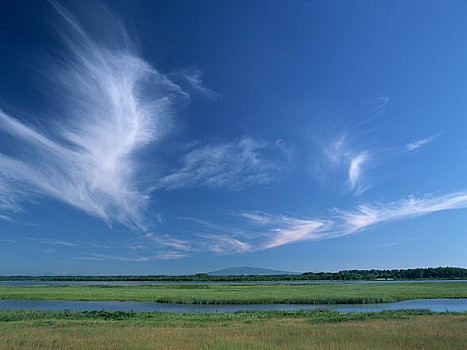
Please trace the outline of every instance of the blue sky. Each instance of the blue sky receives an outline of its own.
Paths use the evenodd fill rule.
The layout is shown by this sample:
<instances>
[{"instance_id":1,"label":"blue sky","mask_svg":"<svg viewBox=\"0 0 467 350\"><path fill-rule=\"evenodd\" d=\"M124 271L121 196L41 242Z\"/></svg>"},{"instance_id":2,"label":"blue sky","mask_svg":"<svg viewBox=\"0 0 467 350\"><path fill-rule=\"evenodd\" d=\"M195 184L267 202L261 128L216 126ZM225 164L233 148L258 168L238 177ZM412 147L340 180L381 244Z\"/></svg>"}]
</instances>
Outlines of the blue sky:
<instances>
[{"instance_id":1,"label":"blue sky","mask_svg":"<svg viewBox=\"0 0 467 350\"><path fill-rule=\"evenodd\" d=\"M467 3L463 1L265 1L152 1L72 2L2 1L0 11L0 274L183 274L247 265L294 271L332 271L357 268L403 268L433 266L467 266L467 71Z\"/></svg>"}]
</instances>

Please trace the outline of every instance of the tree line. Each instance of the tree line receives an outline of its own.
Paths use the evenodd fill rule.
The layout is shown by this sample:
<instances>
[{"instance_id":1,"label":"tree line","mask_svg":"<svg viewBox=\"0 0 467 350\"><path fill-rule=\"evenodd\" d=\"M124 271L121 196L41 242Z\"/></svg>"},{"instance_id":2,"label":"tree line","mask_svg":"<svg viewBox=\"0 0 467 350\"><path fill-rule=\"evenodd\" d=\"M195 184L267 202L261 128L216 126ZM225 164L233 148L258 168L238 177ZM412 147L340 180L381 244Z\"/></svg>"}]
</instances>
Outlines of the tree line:
<instances>
[{"instance_id":1,"label":"tree line","mask_svg":"<svg viewBox=\"0 0 467 350\"><path fill-rule=\"evenodd\" d=\"M434 268L399 269L385 270L374 269L368 270L345 270L337 272L306 272L302 274L260 275L241 275L215 276L202 273L192 275L176 276L157 275L139 276L124 275L120 276L14 276L0 276L0 280L7 281L21 280L36 281L103 281L116 282L120 281L161 282L246 282L305 281L361 281L394 280L449 279L456 280L467 279L467 269L456 267L438 267Z\"/></svg>"}]
</instances>

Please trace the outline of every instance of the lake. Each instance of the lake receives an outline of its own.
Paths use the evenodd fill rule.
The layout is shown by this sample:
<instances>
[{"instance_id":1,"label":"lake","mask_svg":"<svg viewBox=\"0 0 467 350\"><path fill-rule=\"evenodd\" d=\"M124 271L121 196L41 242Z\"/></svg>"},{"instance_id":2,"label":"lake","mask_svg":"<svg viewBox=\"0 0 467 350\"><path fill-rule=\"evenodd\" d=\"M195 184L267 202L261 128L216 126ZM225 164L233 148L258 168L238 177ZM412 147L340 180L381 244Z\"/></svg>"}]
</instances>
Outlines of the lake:
<instances>
[{"instance_id":1,"label":"lake","mask_svg":"<svg viewBox=\"0 0 467 350\"><path fill-rule=\"evenodd\" d=\"M91 311L95 310L149 312L157 311L164 312L182 312L186 313L201 312L223 312L232 313L238 311L266 311L270 310L291 311L304 310L325 309L343 312L377 312L389 310L404 310L427 309L431 311L440 312L448 311L467 312L467 299L423 299L390 303L358 304L336 304L332 305L328 304L319 305L301 304L262 304L240 305L202 305L180 304L168 304L152 302L132 302L110 301L70 301L48 300L0 300L0 310L18 310L22 309L29 310L35 309L42 310L59 310L68 309L74 311Z\"/></svg>"}]
</instances>

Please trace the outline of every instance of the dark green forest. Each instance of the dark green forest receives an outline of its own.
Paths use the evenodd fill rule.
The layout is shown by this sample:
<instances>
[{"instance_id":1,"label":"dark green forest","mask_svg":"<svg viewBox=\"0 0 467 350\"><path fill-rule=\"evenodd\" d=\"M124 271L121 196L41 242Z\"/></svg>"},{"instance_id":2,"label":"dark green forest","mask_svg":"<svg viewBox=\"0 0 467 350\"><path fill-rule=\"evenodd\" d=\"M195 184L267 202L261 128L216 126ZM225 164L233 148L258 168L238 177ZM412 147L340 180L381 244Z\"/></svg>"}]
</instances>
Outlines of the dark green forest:
<instances>
[{"instance_id":1,"label":"dark green forest","mask_svg":"<svg viewBox=\"0 0 467 350\"><path fill-rule=\"evenodd\" d=\"M297 281L365 281L388 280L404 280L443 279L458 280L467 279L467 269L456 267L437 267L435 268L399 269L385 270L379 270L375 269L367 270L345 270L337 272L307 272L297 275L290 275L286 274L278 275L244 275L214 276L202 273L192 275L176 276L157 275L139 276L124 275L120 276L14 276L0 276L0 280L5 281L13 281L17 280L28 281L129 281L178 282L252 282Z\"/></svg>"}]
</instances>

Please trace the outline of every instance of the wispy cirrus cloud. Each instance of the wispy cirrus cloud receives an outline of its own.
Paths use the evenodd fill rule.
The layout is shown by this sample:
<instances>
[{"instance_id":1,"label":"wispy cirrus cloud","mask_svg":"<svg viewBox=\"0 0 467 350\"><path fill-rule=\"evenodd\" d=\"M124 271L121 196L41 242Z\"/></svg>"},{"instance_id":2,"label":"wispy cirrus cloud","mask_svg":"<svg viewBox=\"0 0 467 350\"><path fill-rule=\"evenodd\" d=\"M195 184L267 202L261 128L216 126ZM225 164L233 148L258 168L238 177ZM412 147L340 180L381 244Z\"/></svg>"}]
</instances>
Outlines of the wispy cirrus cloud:
<instances>
[{"instance_id":1,"label":"wispy cirrus cloud","mask_svg":"<svg viewBox=\"0 0 467 350\"><path fill-rule=\"evenodd\" d=\"M210 221L191 217L179 217L178 219L191 223L188 233L191 238L190 241L191 252L204 252L208 251L220 254L224 254L241 253L251 251L252 247L251 243L247 242L248 238L248 235L234 227L230 227L226 225L214 223Z\"/></svg>"},{"instance_id":2,"label":"wispy cirrus cloud","mask_svg":"<svg viewBox=\"0 0 467 350\"><path fill-rule=\"evenodd\" d=\"M217 253L228 254L232 254L246 252L251 251L252 247L249 243L243 241L235 237L224 234L208 234L198 233L194 235L203 239L199 244L199 249L203 251L209 251Z\"/></svg>"},{"instance_id":3,"label":"wispy cirrus cloud","mask_svg":"<svg viewBox=\"0 0 467 350\"><path fill-rule=\"evenodd\" d=\"M341 163L343 158L349 154L348 146L346 143L346 135L345 133L335 138L327 142L326 142L321 145L322 149L322 153L326 156L327 160L331 163L332 166L337 166Z\"/></svg>"},{"instance_id":4,"label":"wispy cirrus cloud","mask_svg":"<svg viewBox=\"0 0 467 350\"><path fill-rule=\"evenodd\" d=\"M354 191L358 193L362 193L362 188L360 183L361 181L363 164L369 160L369 156L367 152L362 152L354 156L351 157L350 163L348 171L348 180L349 186L351 191Z\"/></svg>"},{"instance_id":5,"label":"wispy cirrus cloud","mask_svg":"<svg viewBox=\"0 0 467 350\"><path fill-rule=\"evenodd\" d=\"M332 225L332 222L328 221L309 219L302 219L287 217L282 217L281 220L280 226L270 230L273 235L272 240L266 242L262 247L264 249L274 248L283 245L302 241L318 239L322 237L322 233L326 232L326 228Z\"/></svg>"},{"instance_id":6,"label":"wispy cirrus cloud","mask_svg":"<svg viewBox=\"0 0 467 350\"><path fill-rule=\"evenodd\" d=\"M457 192L449 194L436 196L426 195L420 198L411 196L394 202L359 205L353 210L338 210L338 219L342 221L343 229L342 233L347 234L362 230L380 223L401 220L441 211L467 208L467 192Z\"/></svg>"},{"instance_id":7,"label":"wispy cirrus cloud","mask_svg":"<svg viewBox=\"0 0 467 350\"><path fill-rule=\"evenodd\" d=\"M70 247L78 247L81 246L77 243L61 240L55 240L43 239L39 238L25 237L24 239L26 240L40 242L45 244L58 245Z\"/></svg>"},{"instance_id":8,"label":"wispy cirrus cloud","mask_svg":"<svg viewBox=\"0 0 467 350\"><path fill-rule=\"evenodd\" d=\"M467 208L467 192L456 192L450 194L435 196L428 195L418 198L411 196L394 202L382 203L363 204L349 210L335 209L331 210L329 216L324 218L312 218L277 215L262 212L240 213L239 215L253 222L255 226L260 226L259 230L254 227L250 228L252 233L250 251L263 250L303 241L323 240L336 238L360 232L379 224L408 219L441 211Z\"/></svg>"},{"instance_id":9,"label":"wispy cirrus cloud","mask_svg":"<svg viewBox=\"0 0 467 350\"><path fill-rule=\"evenodd\" d=\"M259 141L249 137L244 137L235 141L227 142L210 143L196 147L183 156L181 168L163 178L158 187L168 189L177 189L195 187L204 187L218 189L241 190L250 185L259 184L266 184L276 181L287 169L289 153L279 140L272 144L265 142Z\"/></svg>"},{"instance_id":10,"label":"wispy cirrus cloud","mask_svg":"<svg viewBox=\"0 0 467 350\"><path fill-rule=\"evenodd\" d=\"M187 91L191 93L215 100L219 98L220 94L206 87L204 84L201 70L194 68L187 68L168 74L169 78L181 86Z\"/></svg>"},{"instance_id":11,"label":"wispy cirrus cloud","mask_svg":"<svg viewBox=\"0 0 467 350\"><path fill-rule=\"evenodd\" d=\"M169 247L175 249L184 251L188 251L192 249L189 241L174 238L169 235L158 235L151 233L145 233L144 237L149 239L155 243L160 247ZM145 247L147 246L142 246Z\"/></svg>"},{"instance_id":12,"label":"wispy cirrus cloud","mask_svg":"<svg viewBox=\"0 0 467 350\"><path fill-rule=\"evenodd\" d=\"M220 225L214 222L192 218L180 218L198 224L198 227L190 227L192 238L179 239L171 235L158 235L149 233L141 237L140 243L133 245L120 245L116 247L106 247L106 249L117 249L119 254L104 254L96 252L80 258L87 260L109 260L143 262L158 259L179 259L205 252L212 252L223 255L254 252L271 249L286 245L309 241L317 241L333 239L365 231L377 225L408 219L441 211L467 208L467 191L435 196L431 195L425 195L417 198L412 196L391 202L377 202L362 204L350 209L335 209L329 210L329 215L321 217L313 217L285 215L277 215L263 211L241 212L236 215L247 220L247 225L236 226ZM67 246L73 248L78 248L79 244L65 241L27 238L49 244ZM128 255L123 255L121 251L126 251Z\"/></svg>"},{"instance_id":13,"label":"wispy cirrus cloud","mask_svg":"<svg viewBox=\"0 0 467 350\"><path fill-rule=\"evenodd\" d=\"M4 215L0 215L0 220L2 220L10 222L14 222L14 220L8 216Z\"/></svg>"},{"instance_id":14,"label":"wispy cirrus cloud","mask_svg":"<svg viewBox=\"0 0 467 350\"><path fill-rule=\"evenodd\" d=\"M405 147L407 151L412 151L410 152L416 151L422 147L436 140L441 134L442 133L439 133L432 136L422 139L416 140L412 142L406 144Z\"/></svg>"},{"instance_id":15,"label":"wispy cirrus cloud","mask_svg":"<svg viewBox=\"0 0 467 350\"><path fill-rule=\"evenodd\" d=\"M222 233L212 234L214 233L196 232L191 234L191 239L183 239L175 238L170 235L158 235L150 233L140 237L138 244L129 244L119 245L110 248L119 253L112 254L88 251L88 255L77 257L77 259L90 260L106 260L129 261L140 262L154 260L168 260L185 258L197 253L201 253L212 252L218 254L229 254L242 253L251 251L251 245L233 236Z\"/></svg>"},{"instance_id":16,"label":"wispy cirrus cloud","mask_svg":"<svg viewBox=\"0 0 467 350\"><path fill-rule=\"evenodd\" d=\"M24 202L46 197L55 199L100 218L109 224L116 222L147 231L148 221L157 222L157 213L148 219L145 210L155 189L173 189L199 187L233 190L240 190L250 185L270 183L276 180L286 168L288 152L281 142L269 143L245 137L229 142L207 142L192 149L181 158L181 168L162 178L151 176L141 158L142 151L161 140L171 130L174 111L192 100L188 91L213 98L218 95L204 86L200 71L196 69L183 69L175 73L162 74L141 57L132 44L121 22L106 11L99 15L99 20L106 29L110 41L94 40L77 19L60 5L52 2L61 20L60 30L65 46L62 54L67 60L66 64L49 61L47 78L54 96L50 116L34 116L27 120L46 120L49 126L46 132L32 123L24 122L22 115L14 115L0 110L0 131L10 136L11 144L24 151L16 152L0 149L0 202L1 220L9 219L8 213L21 212Z\"/></svg>"},{"instance_id":17,"label":"wispy cirrus cloud","mask_svg":"<svg viewBox=\"0 0 467 350\"><path fill-rule=\"evenodd\" d=\"M370 153L368 150L362 149L358 150L358 148L349 141L349 137L345 133L340 136L322 145L322 152L326 159L325 164L320 164L321 168L327 170L322 170L329 174L341 171L347 171L347 185L348 191L353 192L358 195L364 192L363 178L364 172L364 165L371 160Z\"/></svg>"},{"instance_id":18,"label":"wispy cirrus cloud","mask_svg":"<svg viewBox=\"0 0 467 350\"><path fill-rule=\"evenodd\" d=\"M220 228L219 233L204 233L202 228L196 231L195 236L204 239L198 243L197 251L210 251L221 254L249 253L273 248L288 244L311 240L323 239L328 237L328 233L334 222L330 220L299 218L283 215L276 215L265 212L242 212L237 215L247 220L250 225L246 228L242 225L242 228L231 226L222 227L214 223L201 220L202 225L208 230Z\"/></svg>"},{"instance_id":19,"label":"wispy cirrus cloud","mask_svg":"<svg viewBox=\"0 0 467 350\"><path fill-rule=\"evenodd\" d=\"M12 137L12 143L27 151L17 154L0 154L0 209L4 212L21 212L21 203L34 198L47 197L54 198L102 219L109 223L118 222L131 226L143 226L143 210L149 199L148 188L141 188L138 178L144 168L138 158L138 152L150 144L159 141L170 128L175 101L182 103L188 99L188 94L165 75L160 73L141 57L132 46L120 22L106 13L98 18L113 36L108 46L92 40L78 21L60 5L52 3L64 24L60 28L66 44L63 55L68 60L66 65L59 65L55 62L47 62L56 69L49 68L50 86L55 86L52 115L60 115L59 119L48 116L51 125L46 134L32 124L23 122L4 111L0 111L0 130ZM198 88L203 88L199 79Z\"/></svg>"},{"instance_id":20,"label":"wispy cirrus cloud","mask_svg":"<svg viewBox=\"0 0 467 350\"><path fill-rule=\"evenodd\" d=\"M182 258L187 256L182 253L175 251L167 251L165 252L161 252L156 255L144 256L130 256L116 255L96 254L89 256L75 257L75 259L82 260L97 261L106 260L110 260L132 262L142 262L154 260L173 260Z\"/></svg>"},{"instance_id":21,"label":"wispy cirrus cloud","mask_svg":"<svg viewBox=\"0 0 467 350\"><path fill-rule=\"evenodd\" d=\"M27 188L26 188L12 176L14 174L6 174L4 170L3 173L0 169L0 209L2 213L0 216L0 219L7 221L12 221L12 218L6 213L16 213L22 211L22 207L20 204L23 198L25 198L29 192ZM5 158L0 154L0 163L2 163L1 160ZM1 117L1 111L0 114Z\"/></svg>"},{"instance_id":22,"label":"wispy cirrus cloud","mask_svg":"<svg viewBox=\"0 0 467 350\"><path fill-rule=\"evenodd\" d=\"M380 138L374 136L381 130L381 119L390 99L384 95L369 101L360 111L349 114L345 114L345 118L337 116L330 116L321 126L315 126L311 133L314 147L317 151L312 159L311 171L323 185L327 185L331 182L340 182L342 192L360 195L371 187L372 178L368 174L369 170L378 162L382 147Z\"/></svg>"},{"instance_id":23,"label":"wispy cirrus cloud","mask_svg":"<svg viewBox=\"0 0 467 350\"><path fill-rule=\"evenodd\" d=\"M243 212L239 213L239 217L240 216L250 220L251 221L256 224L259 225L263 226L268 224L271 222L271 218L267 213L261 212Z\"/></svg>"}]
</instances>

